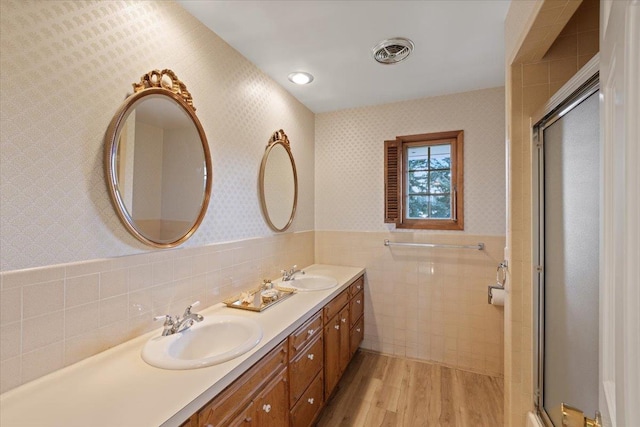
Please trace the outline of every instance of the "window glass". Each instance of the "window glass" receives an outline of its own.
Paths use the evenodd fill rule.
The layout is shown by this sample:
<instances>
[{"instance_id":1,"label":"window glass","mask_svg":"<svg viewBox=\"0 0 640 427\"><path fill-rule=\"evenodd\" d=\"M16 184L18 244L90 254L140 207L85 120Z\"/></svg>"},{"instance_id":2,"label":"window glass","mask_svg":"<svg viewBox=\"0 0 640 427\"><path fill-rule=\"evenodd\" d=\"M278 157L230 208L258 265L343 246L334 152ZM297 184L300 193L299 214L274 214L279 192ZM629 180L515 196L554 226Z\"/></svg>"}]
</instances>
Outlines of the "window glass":
<instances>
[{"instance_id":1,"label":"window glass","mask_svg":"<svg viewBox=\"0 0 640 427\"><path fill-rule=\"evenodd\" d=\"M406 218L411 219L451 219L451 151L451 144L408 146L406 150L407 167Z\"/></svg>"}]
</instances>

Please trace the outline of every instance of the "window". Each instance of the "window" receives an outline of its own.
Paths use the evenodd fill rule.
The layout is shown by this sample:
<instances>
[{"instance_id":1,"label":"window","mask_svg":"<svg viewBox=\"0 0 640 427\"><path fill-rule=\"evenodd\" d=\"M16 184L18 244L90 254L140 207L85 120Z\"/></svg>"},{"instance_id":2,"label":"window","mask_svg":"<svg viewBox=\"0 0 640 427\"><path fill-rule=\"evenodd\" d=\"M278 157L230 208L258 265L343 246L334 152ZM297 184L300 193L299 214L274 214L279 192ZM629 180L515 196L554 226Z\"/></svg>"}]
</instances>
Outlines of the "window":
<instances>
[{"instance_id":1,"label":"window","mask_svg":"<svg viewBox=\"0 0 640 427\"><path fill-rule=\"evenodd\" d=\"M391 141L385 141L385 223L395 223L397 228L459 230L463 230L463 130L456 131L404 136L400 136Z\"/></svg>"}]
</instances>

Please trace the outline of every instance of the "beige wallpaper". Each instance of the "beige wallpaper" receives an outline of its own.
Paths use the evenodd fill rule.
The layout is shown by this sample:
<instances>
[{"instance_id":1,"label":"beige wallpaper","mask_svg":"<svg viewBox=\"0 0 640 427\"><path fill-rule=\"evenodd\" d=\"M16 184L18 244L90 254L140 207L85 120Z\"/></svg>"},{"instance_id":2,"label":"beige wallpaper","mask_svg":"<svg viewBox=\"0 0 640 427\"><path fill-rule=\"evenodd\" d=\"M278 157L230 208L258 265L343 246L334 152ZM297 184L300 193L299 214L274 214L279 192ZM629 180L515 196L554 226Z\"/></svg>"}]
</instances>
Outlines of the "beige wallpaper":
<instances>
[{"instance_id":1,"label":"beige wallpaper","mask_svg":"<svg viewBox=\"0 0 640 427\"><path fill-rule=\"evenodd\" d=\"M213 166L213 192L208 212L201 227L184 248L272 234L261 215L257 189L259 165L268 139L275 130L283 128L289 137L298 168L300 191L297 215L290 231L312 230L314 225L314 114L173 1L44 1L2 0L0 12L0 92L1 125L0 130L0 271L148 252L148 248L129 235L115 214L106 190L103 167L103 137L113 114L143 74L153 69L169 68L174 70L190 91L210 144Z\"/></svg>"},{"instance_id":2,"label":"beige wallpaper","mask_svg":"<svg viewBox=\"0 0 640 427\"><path fill-rule=\"evenodd\" d=\"M506 230L505 219L505 167L504 88L494 88L483 90L320 114L316 115L316 230L389 231L394 226L383 223L383 141L393 139L397 136L463 129L464 133L464 160L465 186L464 190L465 228L464 233L492 235L504 235Z\"/></svg>"}]
</instances>

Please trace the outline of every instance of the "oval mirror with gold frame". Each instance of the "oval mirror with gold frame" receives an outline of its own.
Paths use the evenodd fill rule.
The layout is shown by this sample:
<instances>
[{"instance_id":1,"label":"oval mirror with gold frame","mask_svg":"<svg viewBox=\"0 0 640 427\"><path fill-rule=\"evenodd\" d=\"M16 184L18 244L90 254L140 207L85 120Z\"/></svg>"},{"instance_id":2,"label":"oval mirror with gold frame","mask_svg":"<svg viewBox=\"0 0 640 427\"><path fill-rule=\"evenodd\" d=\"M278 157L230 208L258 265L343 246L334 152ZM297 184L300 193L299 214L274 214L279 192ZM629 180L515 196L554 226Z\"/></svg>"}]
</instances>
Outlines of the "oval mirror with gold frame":
<instances>
[{"instance_id":1,"label":"oval mirror with gold frame","mask_svg":"<svg viewBox=\"0 0 640 427\"><path fill-rule=\"evenodd\" d=\"M273 134L268 143L261 164L259 182L262 210L267 224L275 231L282 232L289 228L294 218L297 206L298 186L297 175L295 163L290 147L290 143L284 131L280 129Z\"/></svg>"},{"instance_id":2,"label":"oval mirror with gold frame","mask_svg":"<svg viewBox=\"0 0 640 427\"><path fill-rule=\"evenodd\" d=\"M161 71L154 70L142 76L140 83L133 83L134 93L126 99L114 116L107 130L105 141L105 167L108 190L119 218L130 233L145 244L160 248L171 248L179 245L191 237L203 220L209 204L212 181L212 171L209 147L204 130L195 113L191 95L173 71L166 69Z\"/></svg>"}]
</instances>

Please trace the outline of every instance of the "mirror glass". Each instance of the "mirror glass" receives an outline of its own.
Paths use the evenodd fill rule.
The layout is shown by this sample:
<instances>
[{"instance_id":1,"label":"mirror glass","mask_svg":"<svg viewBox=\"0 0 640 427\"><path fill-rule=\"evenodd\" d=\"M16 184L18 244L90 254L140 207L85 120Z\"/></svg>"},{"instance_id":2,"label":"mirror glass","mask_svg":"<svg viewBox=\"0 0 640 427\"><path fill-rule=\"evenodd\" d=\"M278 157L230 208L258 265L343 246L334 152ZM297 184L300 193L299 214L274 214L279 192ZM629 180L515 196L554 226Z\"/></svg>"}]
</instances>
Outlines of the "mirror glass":
<instances>
[{"instance_id":1,"label":"mirror glass","mask_svg":"<svg viewBox=\"0 0 640 427\"><path fill-rule=\"evenodd\" d=\"M295 163L289 145L288 139L281 129L273 135L267 147L262 161L260 173L260 184L262 207L265 218L269 226L276 231L284 231L290 226L294 218L297 202L297 177Z\"/></svg>"},{"instance_id":2,"label":"mirror glass","mask_svg":"<svg viewBox=\"0 0 640 427\"><path fill-rule=\"evenodd\" d=\"M173 247L183 242L193 234L203 218L209 201L211 181L211 170L208 147L204 132L196 116L185 102L167 89L155 88L142 91L131 96L114 119L116 123L108 136L107 162L109 186L118 214L129 231L142 242L158 247Z\"/></svg>"}]
</instances>

